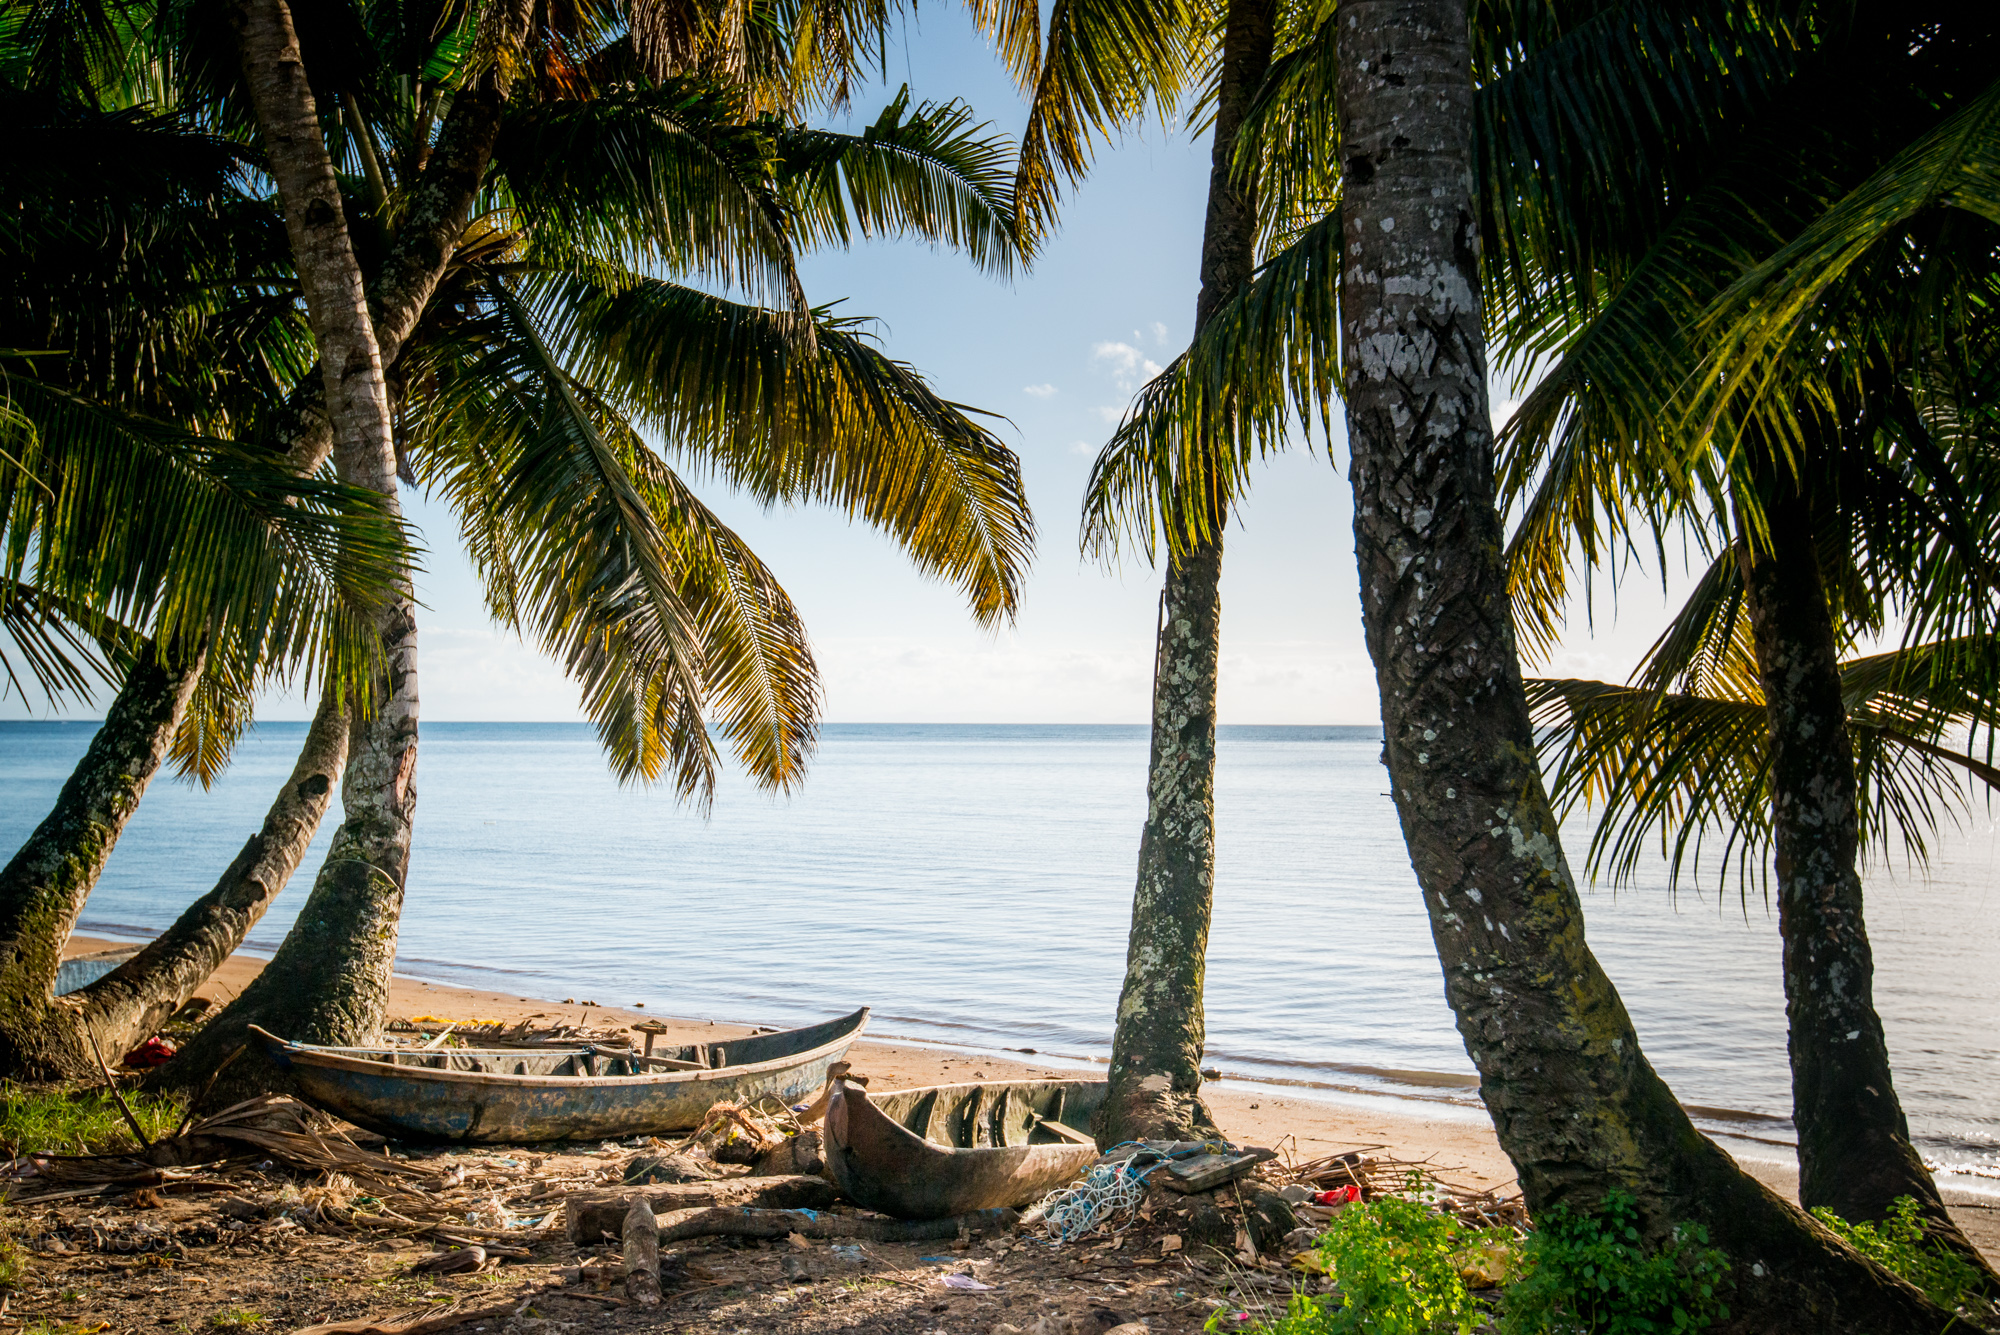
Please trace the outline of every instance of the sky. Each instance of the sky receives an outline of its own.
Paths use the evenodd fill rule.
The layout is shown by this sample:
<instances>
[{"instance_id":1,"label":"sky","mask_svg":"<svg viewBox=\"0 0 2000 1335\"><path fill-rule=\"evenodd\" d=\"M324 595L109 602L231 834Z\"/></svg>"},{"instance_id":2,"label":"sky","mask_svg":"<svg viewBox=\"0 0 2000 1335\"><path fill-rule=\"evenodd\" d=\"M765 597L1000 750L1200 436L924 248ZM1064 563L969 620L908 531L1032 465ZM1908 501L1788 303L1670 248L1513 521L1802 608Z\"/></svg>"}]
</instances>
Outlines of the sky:
<instances>
[{"instance_id":1,"label":"sky","mask_svg":"<svg viewBox=\"0 0 2000 1335\"><path fill-rule=\"evenodd\" d=\"M1108 570L1078 554L1079 503L1090 465L1137 388L1182 349L1191 333L1209 147L1177 126L1138 129L1100 155L1090 176L1066 197L1060 226L1028 273L998 281L961 256L908 241L881 241L805 256L800 269L810 300L871 318L884 350L918 367L945 397L1000 415L995 430L1020 456L1040 541L1016 622L994 632L975 625L960 594L920 577L884 535L826 509L760 506L709 480L689 479L776 573L802 612L823 677L828 722L1146 723L1161 572L1137 558ZM1360 624L1343 438L1299 448L1263 464L1226 540L1219 717L1223 724L1375 724L1380 714ZM437 721L580 721L577 689L536 648L490 622L448 508L406 491L404 501L429 553L419 582L422 716ZM962 98L996 131L1017 137L1026 117L1021 96L957 8L934 7L890 55L888 81L860 92L836 128L859 130L907 82L916 101ZM1659 585L1641 577L1567 635L1545 670L1553 675L1623 677L1664 623L1668 609ZM309 703L297 695L271 694L259 704L262 719L308 718ZM0 702L0 717L49 716L45 706L12 694ZM106 697L66 715L99 717Z\"/></svg>"}]
</instances>

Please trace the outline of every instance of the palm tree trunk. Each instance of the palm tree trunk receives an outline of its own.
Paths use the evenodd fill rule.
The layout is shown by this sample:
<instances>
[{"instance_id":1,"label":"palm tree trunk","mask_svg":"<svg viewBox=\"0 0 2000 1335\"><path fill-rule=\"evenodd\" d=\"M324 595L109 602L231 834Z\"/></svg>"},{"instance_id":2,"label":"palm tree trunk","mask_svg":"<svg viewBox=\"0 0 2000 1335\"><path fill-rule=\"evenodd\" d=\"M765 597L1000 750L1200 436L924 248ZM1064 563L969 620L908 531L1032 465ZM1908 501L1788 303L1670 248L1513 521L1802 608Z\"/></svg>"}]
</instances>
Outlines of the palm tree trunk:
<instances>
[{"instance_id":1,"label":"palm tree trunk","mask_svg":"<svg viewBox=\"0 0 2000 1335\"><path fill-rule=\"evenodd\" d=\"M323 367L362 366L369 389L368 410L382 409L360 436L342 431L339 376L325 372L333 456L341 477L395 496L396 462L381 371L396 358L455 249L486 171L530 15L528 0L508 0L488 11L479 40L500 57L455 97L438 142L409 196L372 306L362 304L363 284L345 229L310 93L298 77L296 41L283 0L247 0L237 11L246 80L266 91L253 99L264 134L282 136L288 150L279 184L302 277L310 254L323 269L320 286L334 340L368 352L361 362L336 360L316 316ZM371 708L357 711L343 786L344 818L301 914L269 965L160 1076L163 1083L197 1085L235 1050L248 1023L317 1042L355 1043L377 1031L386 1008L408 861L417 737L416 610L406 590L382 618L383 673ZM276 1074L246 1062L213 1088L216 1100L276 1087Z\"/></svg>"},{"instance_id":2,"label":"palm tree trunk","mask_svg":"<svg viewBox=\"0 0 2000 1335\"><path fill-rule=\"evenodd\" d=\"M87 1050L50 1022L54 985L63 949L86 900L124 828L165 757L203 668L200 653L177 665L164 664L148 653L133 667L84 756L63 787L52 810L0 872L0 1071L14 1079L55 1080L82 1075L93 1069Z\"/></svg>"},{"instance_id":3,"label":"palm tree trunk","mask_svg":"<svg viewBox=\"0 0 2000 1335\"><path fill-rule=\"evenodd\" d=\"M251 836L212 890L185 910L169 929L131 960L87 987L56 1002L57 1021L73 1029L80 1049L85 1029L109 1052L130 1050L176 1012L244 940L289 881L313 839L343 765L348 748L348 712L329 692L321 701L292 774L276 796L259 831Z\"/></svg>"},{"instance_id":4,"label":"palm tree trunk","mask_svg":"<svg viewBox=\"0 0 2000 1335\"><path fill-rule=\"evenodd\" d=\"M353 701L355 715L342 791L344 819L300 918L313 947L300 949L301 931L295 926L271 967L228 1010L261 1000L264 1013L285 997L275 1018L289 1034L316 1042L361 1043L378 1028L384 1012L409 854L417 741L417 646L414 599L407 584L386 602L378 616L380 663L368 699ZM280 200L320 357L334 463L342 481L378 491L397 513L395 458L385 380L362 277L346 227L341 198L285 0L241 0L232 11L245 83Z\"/></svg>"},{"instance_id":5,"label":"palm tree trunk","mask_svg":"<svg viewBox=\"0 0 2000 1335\"><path fill-rule=\"evenodd\" d=\"M1142 834L1124 981L1117 1015L1107 1097L1094 1119L1094 1132L1103 1147L1138 1139L1184 1139L1213 1130L1213 1122L1199 1098L1201 1057L1205 1039L1202 994L1212 899L1215 718L1219 643L1221 542L1202 543L1168 568L1157 652L1148 787L1148 813Z\"/></svg>"},{"instance_id":6,"label":"palm tree trunk","mask_svg":"<svg viewBox=\"0 0 2000 1335\"><path fill-rule=\"evenodd\" d=\"M1929 1174L1909 1140L1907 1121L1895 1092L1884 1030L1872 1000L1872 954L1865 928L1859 860L1858 791L1839 668L1839 647L1813 542L1810 504L1794 484L1780 484L1766 509L1769 545L1743 544L1746 601L1769 722L1773 833L1800 1168L1800 1199L1807 1209L1825 1207L1849 1221L1881 1221L1897 1196L1916 1200L1935 1235L1991 1273L1989 1266L1952 1221Z\"/></svg>"},{"instance_id":7,"label":"palm tree trunk","mask_svg":"<svg viewBox=\"0 0 2000 1335\"><path fill-rule=\"evenodd\" d=\"M1215 726L1220 619L1223 516L1216 516L1210 537L1171 543L1156 659L1146 821L1142 836L1125 975L1117 1016L1107 1098L1095 1118L1095 1134L1104 1146L1132 1139L1181 1139L1214 1126L1199 1097L1205 1030L1202 999L1213 884ZM1256 262L1257 206L1254 186L1235 179L1232 161L1237 132L1272 59L1275 18L1274 0L1231 0L1226 20L1194 335L1198 336L1215 310L1249 280Z\"/></svg>"},{"instance_id":8,"label":"palm tree trunk","mask_svg":"<svg viewBox=\"0 0 2000 1335\"><path fill-rule=\"evenodd\" d=\"M1541 778L1515 647L1494 482L1471 153L1472 87L1465 0L1351 0L1342 6L1339 91L1345 164L1342 322L1356 543L1366 635L1376 668L1393 794L1440 958L1446 991L1502 1145L1516 1166L1531 1211L1562 1203L1589 1210L1612 1188L1631 1194L1652 1240L1697 1222L1734 1262L1733 1324L1752 1331L1938 1332L1949 1318L1911 1288L1869 1264L1746 1175L1696 1129L1644 1057L1619 995L1585 943L1581 909Z\"/></svg>"}]
</instances>

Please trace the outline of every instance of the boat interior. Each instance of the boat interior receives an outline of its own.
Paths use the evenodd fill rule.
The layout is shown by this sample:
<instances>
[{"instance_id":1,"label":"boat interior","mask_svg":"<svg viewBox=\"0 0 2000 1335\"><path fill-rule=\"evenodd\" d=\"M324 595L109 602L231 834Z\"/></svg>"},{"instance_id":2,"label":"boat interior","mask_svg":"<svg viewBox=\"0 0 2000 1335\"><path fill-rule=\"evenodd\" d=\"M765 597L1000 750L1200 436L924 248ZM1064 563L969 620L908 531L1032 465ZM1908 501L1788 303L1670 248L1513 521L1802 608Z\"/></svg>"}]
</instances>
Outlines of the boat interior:
<instances>
[{"instance_id":1,"label":"boat interior","mask_svg":"<svg viewBox=\"0 0 2000 1335\"><path fill-rule=\"evenodd\" d=\"M610 1077L740 1067L797 1056L847 1037L857 1036L866 1016L865 1010L800 1029L766 1032L707 1043L662 1047L649 1054L589 1045L463 1048L359 1048L300 1045L303 1049L401 1067L483 1073L542 1076Z\"/></svg>"},{"instance_id":2,"label":"boat interior","mask_svg":"<svg viewBox=\"0 0 2000 1335\"><path fill-rule=\"evenodd\" d=\"M1079 1080L1008 1083L973 1083L871 1093L869 1102L907 1129L939 1145L960 1148L1039 1144L1074 1143L1088 1138L1091 1116L1104 1100L1108 1086L1104 1081Z\"/></svg>"}]
</instances>

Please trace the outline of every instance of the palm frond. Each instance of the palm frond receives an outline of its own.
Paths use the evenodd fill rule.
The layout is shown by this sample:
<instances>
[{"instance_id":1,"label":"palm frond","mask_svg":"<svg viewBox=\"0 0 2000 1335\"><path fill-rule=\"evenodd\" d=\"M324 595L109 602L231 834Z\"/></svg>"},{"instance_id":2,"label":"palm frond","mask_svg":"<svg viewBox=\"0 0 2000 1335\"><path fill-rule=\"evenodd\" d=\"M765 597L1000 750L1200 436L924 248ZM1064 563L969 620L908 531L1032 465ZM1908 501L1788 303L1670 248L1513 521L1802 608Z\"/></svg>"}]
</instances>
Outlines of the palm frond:
<instances>
[{"instance_id":1,"label":"palm frond","mask_svg":"<svg viewBox=\"0 0 2000 1335\"><path fill-rule=\"evenodd\" d=\"M697 83L683 82L592 99L531 105L509 115L493 152L527 230L544 248L590 255L632 268L656 266L740 284L754 299L773 292L802 313L807 307L796 272L786 200L773 183L777 161L772 126L746 121L729 97Z\"/></svg>"},{"instance_id":2,"label":"palm frond","mask_svg":"<svg viewBox=\"0 0 2000 1335\"><path fill-rule=\"evenodd\" d=\"M1128 540L1151 561L1157 540L1164 538L1172 557L1218 532L1249 482L1249 465L1266 451L1282 447L1294 419L1309 431L1315 420L1331 439L1330 413L1340 384L1337 313L1340 282L1341 215L1337 210L1307 228L1254 274L1251 282L1214 311L1191 348L1145 386L1093 466L1084 499L1081 543L1087 554L1111 561Z\"/></svg>"},{"instance_id":3,"label":"palm frond","mask_svg":"<svg viewBox=\"0 0 2000 1335\"><path fill-rule=\"evenodd\" d=\"M972 110L960 101L921 104L911 113L907 85L858 137L824 130L790 130L780 133L781 183L793 205L796 233L801 245L849 245L854 237L912 236L964 251L976 265L1003 276L1032 256L1032 238L1016 235L1011 145L1005 137L986 134L987 124L972 124Z\"/></svg>"},{"instance_id":4,"label":"palm frond","mask_svg":"<svg viewBox=\"0 0 2000 1335\"><path fill-rule=\"evenodd\" d=\"M1205 25L1198 24L1187 0L1054 0L1038 76L1032 88L1028 121L1023 134L1015 194L1018 235L1041 236L1053 230L1061 191L1082 178L1097 148L1152 107L1165 117L1189 89L1201 66L1192 45Z\"/></svg>"},{"instance_id":5,"label":"palm frond","mask_svg":"<svg viewBox=\"0 0 2000 1335\"><path fill-rule=\"evenodd\" d=\"M373 660L372 616L382 596L407 569L408 551L401 526L372 494L325 480L295 477L268 455L133 415L114 412L24 375L5 375L0 385L12 412L0 415L0 517L5 523L0 575L119 622L165 645L234 644L251 660L294 665L322 655L358 676Z\"/></svg>"},{"instance_id":6,"label":"palm frond","mask_svg":"<svg viewBox=\"0 0 2000 1335\"><path fill-rule=\"evenodd\" d=\"M242 664L226 654L210 654L170 743L168 758L178 776L194 779L204 789L209 789L227 767L235 746L252 721L258 678L254 664Z\"/></svg>"},{"instance_id":7,"label":"palm frond","mask_svg":"<svg viewBox=\"0 0 2000 1335\"><path fill-rule=\"evenodd\" d=\"M1769 257L1747 271L1717 297L1707 317L1710 335L1718 343L1709 412L1713 415L1738 392L1756 397L1764 393L1790 344L1806 331L1805 315L1861 258L1924 210L1955 207L2000 224L2000 80L1894 156Z\"/></svg>"},{"instance_id":8,"label":"palm frond","mask_svg":"<svg viewBox=\"0 0 2000 1335\"><path fill-rule=\"evenodd\" d=\"M116 685L120 676L113 663L125 661L144 641L142 636L77 602L11 579L0 580L0 675L5 678L6 689L29 699L29 683L51 703L90 699L97 683Z\"/></svg>"},{"instance_id":9,"label":"palm frond","mask_svg":"<svg viewBox=\"0 0 2000 1335\"><path fill-rule=\"evenodd\" d=\"M681 797L711 801L717 766L705 716L713 712L741 761L760 784L787 790L800 782L817 733L818 681L798 613L765 566L647 449L617 410L564 368L542 339L532 313L507 287L494 284L482 342L468 326L451 350L433 346L426 369L436 388L414 417L423 424L418 459L457 508L494 608L536 636L578 682L614 768L621 776L651 782L669 774Z\"/></svg>"},{"instance_id":10,"label":"palm frond","mask_svg":"<svg viewBox=\"0 0 2000 1335\"><path fill-rule=\"evenodd\" d=\"M1728 695L1700 695L1582 680L1531 679L1526 685L1559 810L1591 810L1595 824L1585 860L1590 873L1628 884L1637 875L1655 841L1667 865L1668 885L1701 875L1701 856L1711 844L1720 844L1719 882L1736 881L1742 892L1764 883L1772 844L1768 717L1754 677L1740 673L1710 679ZM1863 850L1901 849L1921 862L1935 833L1967 810L1971 779L2000 790L1994 751L2000 699L1993 686L2000 642L1983 637L1922 645L1848 661L1842 665L1842 691L1855 752L1859 829Z\"/></svg>"},{"instance_id":11,"label":"palm frond","mask_svg":"<svg viewBox=\"0 0 2000 1335\"><path fill-rule=\"evenodd\" d=\"M578 379L600 387L634 418L662 434L670 453L743 489L763 503L812 502L835 506L894 537L921 572L960 588L983 624L1014 616L1035 533L1016 456L958 405L938 396L913 369L873 349L851 322L820 313L809 343L787 315L730 302L661 280L637 278L613 289L576 277L549 277L523 290L565 364Z\"/></svg>"}]
</instances>

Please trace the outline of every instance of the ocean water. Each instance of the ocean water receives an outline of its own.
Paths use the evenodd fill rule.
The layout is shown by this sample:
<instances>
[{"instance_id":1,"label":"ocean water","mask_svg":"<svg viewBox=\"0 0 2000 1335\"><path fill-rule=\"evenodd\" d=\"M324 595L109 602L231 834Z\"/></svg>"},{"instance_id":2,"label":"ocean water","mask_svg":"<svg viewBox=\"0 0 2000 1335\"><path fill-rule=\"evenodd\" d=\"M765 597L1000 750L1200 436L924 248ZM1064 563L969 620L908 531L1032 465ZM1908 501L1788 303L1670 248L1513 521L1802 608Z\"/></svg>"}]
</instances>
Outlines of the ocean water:
<instances>
[{"instance_id":1,"label":"ocean water","mask_svg":"<svg viewBox=\"0 0 2000 1335\"><path fill-rule=\"evenodd\" d=\"M786 1024L871 1004L874 1033L977 1048L1014 1048L1085 1061L1104 1057L1122 971L1148 746L1143 727L831 725L803 790L781 799L729 780L706 819L657 792L617 785L583 724L425 724L418 774L419 822L400 946L404 973L531 996L644 1005L661 1014ZM1216 905L1207 980L1208 1063L1232 1078L1284 1082L1319 1097L1390 1095L1478 1106L1380 766L1378 729L1232 726L1219 737ZM1776 917L1759 897L1666 891L1656 871L1620 891L1585 889L1587 936L1626 1000L1648 1056L1704 1124L1752 1146L1792 1139ZM1928 874L1878 868L1868 881L1877 993L1914 1137L1929 1157L1966 1168L2000 1158L1999 835L1983 809L1973 828L1944 836ZM105 934L150 935L214 882L288 772L305 725L263 724L211 792L169 779L155 783L85 910L83 928ZM89 723L0 723L0 847L12 850L40 818L90 737ZM249 941L272 950L299 907L334 823L330 817L301 873ZM1566 835L1575 861L1587 828L1576 821Z\"/></svg>"}]
</instances>

